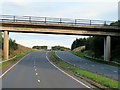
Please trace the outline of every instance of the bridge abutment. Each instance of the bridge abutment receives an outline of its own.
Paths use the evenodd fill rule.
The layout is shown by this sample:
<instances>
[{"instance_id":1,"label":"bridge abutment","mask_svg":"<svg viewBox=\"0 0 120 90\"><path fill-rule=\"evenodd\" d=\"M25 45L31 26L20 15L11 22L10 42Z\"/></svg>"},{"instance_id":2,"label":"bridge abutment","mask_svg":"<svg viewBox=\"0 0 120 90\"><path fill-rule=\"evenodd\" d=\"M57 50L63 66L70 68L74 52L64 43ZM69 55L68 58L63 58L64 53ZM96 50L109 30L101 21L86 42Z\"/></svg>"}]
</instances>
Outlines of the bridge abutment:
<instances>
[{"instance_id":1,"label":"bridge abutment","mask_svg":"<svg viewBox=\"0 0 120 90\"><path fill-rule=\"evenodd\" d=\"M104 60L106 61L110 61L111 57L111 37L110 36L106 36L104 39Z\"/></svg>"},{"instance_id":2,"label":"bridge abutment","mask_svg":"<svg viewBox=\"0 0 120 90\"><path fill-rule=\"evenodd\" d=\"M8 31L4 31L4 59L8 59L9 57L9 32Z\"/></svg>"}]
</instances>

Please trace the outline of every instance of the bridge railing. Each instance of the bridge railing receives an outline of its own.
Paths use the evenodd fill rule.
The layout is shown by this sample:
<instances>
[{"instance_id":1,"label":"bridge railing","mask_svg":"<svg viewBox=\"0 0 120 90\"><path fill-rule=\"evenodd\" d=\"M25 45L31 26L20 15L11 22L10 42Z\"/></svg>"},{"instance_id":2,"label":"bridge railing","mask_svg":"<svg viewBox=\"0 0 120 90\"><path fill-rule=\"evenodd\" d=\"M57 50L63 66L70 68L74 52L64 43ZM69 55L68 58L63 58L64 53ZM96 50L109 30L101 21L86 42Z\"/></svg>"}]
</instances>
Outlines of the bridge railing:
<instances>
[{"instance_id":1,"label":"bridge railing","mask_svg":"<svg viewBox=\"0 0 120 90\"><path fill-rule=\"evenodd\" d=\"M39 23L46 23L57 24L61 24L76 25L83 25L98 26L108 26L112 23L116 21L110 21L96 20L81 19L75 19L61 18L57 18L45 17L41 17L27 16L19 16L5 15L0 15L0 21L4 21L17 22L24 22Z\"/></svg>"}]
</instances>

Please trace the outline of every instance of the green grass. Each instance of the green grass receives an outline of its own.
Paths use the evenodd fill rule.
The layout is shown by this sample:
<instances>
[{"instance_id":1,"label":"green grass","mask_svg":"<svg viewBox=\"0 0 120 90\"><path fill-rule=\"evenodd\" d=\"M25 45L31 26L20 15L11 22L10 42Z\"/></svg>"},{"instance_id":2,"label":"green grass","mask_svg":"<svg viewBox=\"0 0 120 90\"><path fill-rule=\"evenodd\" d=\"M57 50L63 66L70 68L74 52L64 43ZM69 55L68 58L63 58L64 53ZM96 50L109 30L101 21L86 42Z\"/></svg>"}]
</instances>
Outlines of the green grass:
<instances>
[{"instance_id":1,"label":"green grass","mask_svg":"<svg viewBox=\"0 0 120 90\"><path fill-rule=\"evenodd\" d=\"M115 80L113 80L104 76L100 75L97 74L86 70L84 70L80 68L74 67L74 66L67 63L61 60L57 57L56 56L54 53L54 51L51 51L50 53L50 57L52 61L56 63L62 67L63 67L69 70L70 71L78 73L81 75L93 80L96 81L101 84L107 86L111 88L119 88L120 90L120 87L118 87L118 83L120 86L120 82L119 82Z\"/></svg>"},{"instance_id":2,"label":"green grass","mask_svg":"<svg viewBox=\"0 0 120 90\"><path fill-rule=\"evenodd\" d=\"M82 58L96 62L109 65L117 67L120 67L120 65L112 62L108 62L100 60L92 59L84 56L84 54L80 52L69 51L69 52Z\"/></svg>"},{"instance_id":3,"label":"green grass","mask_svg":"<svg viewBox=\"0 0 120 90\"><path fill-rule=\"evenodd\" d=\"M30 52L35 51L33 50L29 50L24 52L23 52L16 55L16 58L13 59L9 61L1 63L0 66L0 68L3 68L9 65L22 56ZM9 58L15 57L13 56Z\"/></svg>"}]
</instances>

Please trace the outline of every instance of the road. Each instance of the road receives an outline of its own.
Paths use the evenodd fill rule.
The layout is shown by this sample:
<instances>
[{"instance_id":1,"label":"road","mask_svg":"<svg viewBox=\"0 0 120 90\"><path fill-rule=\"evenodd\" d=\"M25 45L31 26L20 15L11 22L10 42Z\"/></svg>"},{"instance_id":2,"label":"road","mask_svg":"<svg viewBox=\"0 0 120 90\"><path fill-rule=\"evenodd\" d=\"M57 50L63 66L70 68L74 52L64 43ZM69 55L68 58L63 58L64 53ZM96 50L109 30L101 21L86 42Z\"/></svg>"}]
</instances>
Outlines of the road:
<instances>
[{"instance_id":1,"label":"road","mask_svg":"<svg viewBox=\"0 0 120 90\"><path fill-rule=\"evenodd\" d=\"M97 72L99 74L103 74L101 75L105 74L104 75L113 79L118 80L120 81L118 77L119 76L120 77L119 71L120 73L120 68L115 67L113 66L102 64L88 60L84 59L70 53L71 52L63 51L58 51L57 50L56 55L63 60L68 62L72 64L74 64L78 67L91 71L95 73Z\"/></svg>"},{"instance_id":2,"label":"road","mask_svg":"<svg viewBox=\"0 0 120 90\"><path fill-rule=\"evenodd\" d=\"M79 80L75 77L68 74L57 67L47 58L47 51L35 51L27 55L17 64L8 72L4 75L3 74L2 81L2 87L5 88L90 88L90 86L87 82L85 83Z\"/></svg>"}]
</instances>

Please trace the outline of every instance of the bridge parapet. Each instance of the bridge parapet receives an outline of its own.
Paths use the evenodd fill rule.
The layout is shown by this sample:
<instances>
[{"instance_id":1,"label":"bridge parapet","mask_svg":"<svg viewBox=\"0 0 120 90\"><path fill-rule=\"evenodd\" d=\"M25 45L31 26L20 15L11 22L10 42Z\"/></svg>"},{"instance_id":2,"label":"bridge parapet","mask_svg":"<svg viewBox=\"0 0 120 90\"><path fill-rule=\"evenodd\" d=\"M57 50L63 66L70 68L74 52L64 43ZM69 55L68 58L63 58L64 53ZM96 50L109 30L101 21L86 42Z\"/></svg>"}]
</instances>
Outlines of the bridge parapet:
<instances>
[{"instance_id":1,"label":"bridge parapet","mask_svg":"<svg viewBox=\"0 0 120 90\"><path fill-rule=\"evenodd\" d=\"M4 21L17 22L24 22L39 23L45 23L56 24L60 24L75 25L80 25L95 26L108 26L112 23L116 21L109 21L99 20L95 20L81 19L75 19L61 18L46 17L42 17L28 16L20 16L6 15L0 15L0 21Z\"/></svg>"}]
</instances>

